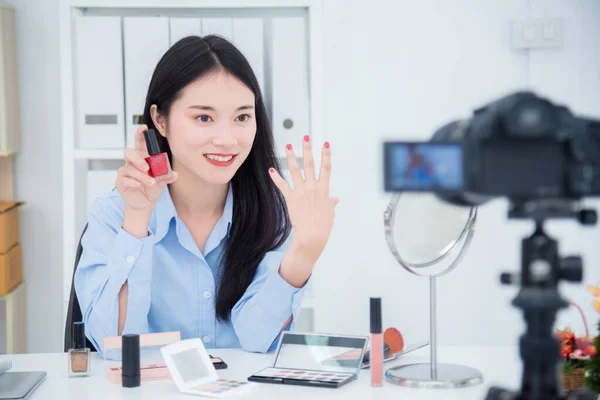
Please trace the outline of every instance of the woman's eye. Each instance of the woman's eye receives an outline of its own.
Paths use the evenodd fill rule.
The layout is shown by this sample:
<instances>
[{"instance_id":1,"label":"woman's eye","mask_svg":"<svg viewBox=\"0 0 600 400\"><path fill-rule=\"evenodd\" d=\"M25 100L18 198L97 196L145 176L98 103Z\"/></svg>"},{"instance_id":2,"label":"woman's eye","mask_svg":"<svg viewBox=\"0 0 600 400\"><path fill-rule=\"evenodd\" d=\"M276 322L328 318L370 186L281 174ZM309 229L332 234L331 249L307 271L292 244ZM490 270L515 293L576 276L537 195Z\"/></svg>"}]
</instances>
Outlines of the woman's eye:
<instances>
[{"instance_id":1,"label":"woman's eye","mask_svg":"<svg viewBox=\"0 0 600 400\"><path fill-rule=\"evenodd\" d=\"M206 123L211 121L211 117L207 115L201 115L195 118L201 121Z\"/></svg>"},{"instance_id":2,"label":"woman's eye","mask_svg":"<svg viewBox=\"0 0 600 400\"><path fill-rule=\"evenodd\" d=\"M241 122L245 122L249 120L251 118L249 114L243 114L237 117L237 119Z\"/></svg>"}]
</instances>

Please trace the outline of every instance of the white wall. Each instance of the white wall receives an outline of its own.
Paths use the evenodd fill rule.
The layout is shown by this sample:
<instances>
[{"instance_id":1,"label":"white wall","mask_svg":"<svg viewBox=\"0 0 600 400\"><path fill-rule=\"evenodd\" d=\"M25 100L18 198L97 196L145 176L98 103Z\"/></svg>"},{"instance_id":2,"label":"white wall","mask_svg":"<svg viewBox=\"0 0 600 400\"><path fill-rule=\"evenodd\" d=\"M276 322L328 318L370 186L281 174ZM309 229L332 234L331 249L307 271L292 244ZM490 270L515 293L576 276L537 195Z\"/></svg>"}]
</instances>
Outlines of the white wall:
<instances>
[{"instance_id":1,"label":"white wall","mask_svg":"<svg viewBox=\"0 0 600 400\"><path fill-rule=\"evenodd\" d=\"M41 352L62 351L64 324L62 320L62 247L60 241L62 234L62 159L59 69L58 1L32 0L9 0L16 6L18 58L19 65L22 126L22 147L15 160L16 197L27 202L21 209L21 239L23 250L24 279L27 283L27 352Z\"/></svg>"},{"instance_id":2,"label":"white wall","mask_svg":"<svg viewBox=\"0 0 600 400\"><path fill-rule=\"evenodd\" d=\"M317 329L325 332L368 333L368 296L383 295L385 326L397 326L411 343L428 337L428 280L414 277L400 268L387 248L383 234L383 211L390 196L382 192L381 143L386 138L427 139L435 128L449 120L467 115L473 107L512 90L530 87L543 91L580 111L600 116L600 55L596 49L600 30L593 22L600 19L600 3L594 0L559 1L553 0L453 1L451 5L444 0L325 0L324 5L324 32L325 134L334 151L333 193L341 197L334 232L316 274L315 292L319 297ZM61 238L61 163L58 49L58 0L10 0L17 5L23 118L23 148L17 159L17 196L29 203L22 211L25 276L29 283L28 342L30 352L62 351L63 322L61 316L61 294L62 248L55 238ZM528 225L505 220L506 204L498 201L480 208L478 228L472 247L460 268L439 281L439 341L444 344L514 344L523 327L521 315L509 305L517 290L498 285L500 271L518 269L520 239L528 232ZM510 49L509 19L530 14L566 17L566 45L562 49L519 52ZM564 252L582 252L586 261L585 279L591 283L600 279L597 265L600 260L596 244L600 242L599 229L583 230L571 223L553 224ZM579 285L562 285L566 294L580 303L592 319L591 299ZM573 310L561 314L560 324L571 323L575 329L581 329L579 318Z\"/></svg>"},{"instance_id":3,"label":"white wall","mask_svg":"<svg viewBox=\"0 0 600 400\"><path fill-rule=\"evenodd\" d=\"M560 1L534 0L474 1L466 0L388 1L384 0L325 1L325 31L326 137L331 140L334 154L334 193L341 197L332 237L316 276L315 290L321 301L316 329L337 332L368 333L368 296L383 295L385 326L397 326L410 343L429 338L428 279L412 276L398 265L388 249L384 238L383 213L390 196L382 191L382 140L391 138L427 140L439 125L468 115L474 107L514 90L532 88L570 106L576 111L600 117L600 54L598 50L600 3L594 0ZM529 234L530 223L506 221L506 202L499 199L480 208L477 231L468 253L459 268L438 282L438 339L441 344L514 345L524 327L522 315L509 304L516 294L516 288L501 286L498 278L502 271L518 271L520 267L520 239ZM510 19L530 16L566 17L565 47L559 49L515 51L510 48ZM570 222L554 223L549 226L551 234L557 234L562 254L577 252L584 256L586 283L596 283L600 278L599 229L581 228ZM591 298L580 285L564 284L560 288L565 295L585 308L593 333L598 317L591 309ZM573 308L561 313L557 326L569 325L583 334L583 325L577 312ZM338 15L340 9L351 12L345 16Z\"/></svg>"}]
</instances>

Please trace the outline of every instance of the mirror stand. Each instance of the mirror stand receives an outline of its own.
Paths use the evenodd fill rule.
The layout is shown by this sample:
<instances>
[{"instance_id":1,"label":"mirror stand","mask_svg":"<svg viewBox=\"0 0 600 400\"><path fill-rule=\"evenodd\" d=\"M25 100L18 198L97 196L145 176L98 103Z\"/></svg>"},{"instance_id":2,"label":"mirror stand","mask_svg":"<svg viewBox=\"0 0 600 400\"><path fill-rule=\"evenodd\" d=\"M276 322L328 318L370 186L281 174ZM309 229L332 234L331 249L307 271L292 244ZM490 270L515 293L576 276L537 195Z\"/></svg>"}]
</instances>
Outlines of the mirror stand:
<instances>
[{"instance_id":1,"label":"mirror stand","mask_svg":"<svg viewBox=\"0 0 600 400\"><path fill-rule=\"evenodd\" d=\"M437 321L436 298L436 286L437 276L433 275L429 277L430 311L430 363L411 364L394 367L388 369L385 374L386 380L392 383L403 386L421 388L450 388L467 387L479 384L483 382L483 377L479 370L470 367L456 364L438 363L437 356Z\"/></svg>"},{"instance_id":2,"label":"mirror stand","mask_svg":"<svg viewBox=\"0 0 600 400\"><path fill-rule=\"evenodd\" d=\"M439 277L448 273L456 267L463 256L473 236L477 213L477 207L471 207L466 222L457 238L445 248L440 256L427 262L411 263L401 256L394 237L394 229L398 204L401 194L396 192L392 197L384 214L385 232L388 246L396 259L403 268L415 275L429 278L430 318L430 362L403 365L389 368L385 373L386 381L403 386L418 388L454 388L474 386L483 383L483 376L480 371L474 368L457 364L438 363L437 344L437 289L436 284ZM439 263L457 249L460 249L454 261L446 268L440 271L427 273L426 269Z\"/></svg>"}]
</instances>

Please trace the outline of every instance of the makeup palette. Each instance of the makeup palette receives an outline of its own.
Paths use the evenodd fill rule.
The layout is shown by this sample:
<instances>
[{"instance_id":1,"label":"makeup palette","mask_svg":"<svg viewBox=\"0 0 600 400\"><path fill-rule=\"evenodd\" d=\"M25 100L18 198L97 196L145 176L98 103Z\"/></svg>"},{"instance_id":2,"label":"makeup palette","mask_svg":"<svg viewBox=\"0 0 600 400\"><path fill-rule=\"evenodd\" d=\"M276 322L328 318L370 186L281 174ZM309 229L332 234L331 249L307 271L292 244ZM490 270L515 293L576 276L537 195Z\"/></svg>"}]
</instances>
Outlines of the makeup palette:
<instances>
[{"instance_id":1,"label":"makeup palette","mask_svg":"<svg viewBox=\"0 0 600 400\"><path fill-rule=\"evenodd\" d=\"M264 369L250 376L248 380L253 382L334 388L338 388L356 379L360 371L362 357L366 349L368 337L339 336L283 332L277 350L274 365ZM359 357L352 358L345 360L336 360L336 358L349 352L358 352Z\"/></svg>"},{"instance_id":2,"label":"makeup palette","mask_svg":"<svg viewBox=\"0 0 600 400\"><path fill-rule=\"evenodd\" d=\"M198 339L188 339L165 346L160 350L172 378L178 388L182 393L186 393L209 397L222 398L237 395L248 392L257 385L251 383L242 381L219 378L216 369L203 344L202 340Z\"/></svg>"},{"instance_id":3,"label":"makeup palette","mask_svg":"<svg viewBox=\"0 0 600 400\"><path fill-rule=\"evenodd\" d=\"M141 382L164 380L170 380L171 376L166 364L161 362L151 363L141 364L140 368ZM109 381L115 384L122 384L122 367L118 366L114 366L106 368L106 376ZM209 355L215 369L226 369L227 365L223 359Z\"/></svg>"},{"instance_id":4,"label":"makeup palette","mask_svg":"<svg viewBox=\"0 0 600 400\"><path fill-rule=\"evenodd\" d=\"M245 385L249 385L249 382L237 381L235 380L221 379L216 380L216 381L198 385L189 389L188 393L194 393L192 394L202 395L210 397L226 397L232 395L237 394L245 389Z\"/></svg>"}]
</instances>

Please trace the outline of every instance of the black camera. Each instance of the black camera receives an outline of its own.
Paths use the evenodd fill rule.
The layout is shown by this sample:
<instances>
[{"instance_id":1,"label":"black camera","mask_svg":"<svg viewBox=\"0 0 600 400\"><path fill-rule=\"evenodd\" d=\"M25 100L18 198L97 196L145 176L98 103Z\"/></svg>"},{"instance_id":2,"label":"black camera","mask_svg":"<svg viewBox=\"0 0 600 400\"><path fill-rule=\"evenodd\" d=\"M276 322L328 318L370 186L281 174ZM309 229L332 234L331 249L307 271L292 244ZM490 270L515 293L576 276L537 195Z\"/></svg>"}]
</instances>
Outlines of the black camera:
<instances>
[{"instance_id":1,"label":"black camera","mask_svg":"<svg viewBox=\"0 0 600 400\"><path fill-rule=\"evenodd\" d=\"M585 119L574 115L565 107L551 102L530 92L518 92L506 96L475 110L471 118L448 123L435 132L429 142L403 142L389 141L384 143L384 178L385 190L390 192L413 191L435 192L448 202L466 206L479 205L495 197L505 197L518 202L541 199L579 199L584 197L600 195L600 120Z\"/></svg>"},{"instance_id":2,"label":"black camera","mask_svg":"<svg viewBox=\"0 0 600 400\"><path fill-rule=\"evenodd\" d=\"M428 142L401 142L389 141L384 143L384 185L387 192L432 192L443 201L460 206L479 206L493 198L502 197L509 199L508 218L529 218L535 221L534 234L521 240L522 253L520 273L503 273L499 280L504 284L518 284L521 288L511 304L522 310L527 327L520 339L520 355L524 363L521 390L515 393L499 387L491 387L485 400L549 400L568 399L595 400L596 395L586 390L566 394L559 377L560 343L552 333L557 311L570 305L557 290L560 280L578 282L582 280L583 264L581 256L560 257L557 240L546 234L543 223L550 218L573 218L586 225L595 225L597 217L594 209L578 209L577 203L584 198L600 196L600 121L575 116L565 107L526 91L511 94L475 110L470 119L454 121L441 127Z\"/></svg>"}]
</instances>

